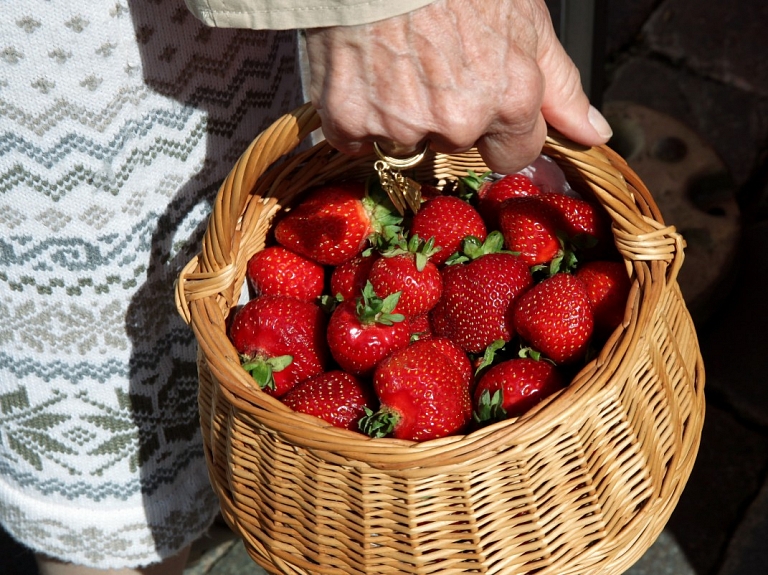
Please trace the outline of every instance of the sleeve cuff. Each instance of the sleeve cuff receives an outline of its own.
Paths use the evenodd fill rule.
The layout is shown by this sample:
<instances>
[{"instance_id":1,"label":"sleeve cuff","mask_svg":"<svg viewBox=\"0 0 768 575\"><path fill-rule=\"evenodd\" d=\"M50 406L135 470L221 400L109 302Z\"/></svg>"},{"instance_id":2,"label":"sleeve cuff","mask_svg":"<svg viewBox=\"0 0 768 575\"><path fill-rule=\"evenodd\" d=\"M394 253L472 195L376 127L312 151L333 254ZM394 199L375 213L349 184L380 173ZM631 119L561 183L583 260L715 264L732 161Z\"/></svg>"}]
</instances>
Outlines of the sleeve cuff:
<instances>
[{"instance_id":1,"label":"sleeve cuff","mask_svg":"<svg viewBox=\"0 0 768 575\"><path fill-rule=\"evenodd\" d=\"M311 2L295 0L185 0L190 11L205 24L213 27L263 29L279 30L365 24L403 14L432 3L435 0L323 0L319 2Z\"/></svg>"}]
</instances>

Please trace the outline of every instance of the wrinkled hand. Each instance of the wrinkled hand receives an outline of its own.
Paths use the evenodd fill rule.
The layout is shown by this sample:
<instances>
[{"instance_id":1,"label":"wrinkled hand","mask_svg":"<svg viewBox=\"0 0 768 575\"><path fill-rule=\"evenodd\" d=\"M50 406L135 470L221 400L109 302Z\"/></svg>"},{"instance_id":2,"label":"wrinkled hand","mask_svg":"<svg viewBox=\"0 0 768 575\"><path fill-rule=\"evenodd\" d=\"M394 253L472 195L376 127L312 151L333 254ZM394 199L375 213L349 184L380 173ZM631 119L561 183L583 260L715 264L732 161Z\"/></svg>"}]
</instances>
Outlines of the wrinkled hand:
<instances>
[{"instance_id":1,"label":"wrinkled hand","mask_svg":"<svg viewBox=\"0 0 768 575\"><path fill-rule=\"evenodd\" d=\"M477 146L488 167L500 173L511 173L525 166L540 153L546 134L546 122L572 140L589 146L605 143L610 135L608 124L590 104L581 86L579 73L555 35L544 0L440 0L408 14L365 25L307 30L307 45L311 75L310 96L319 113L327 141L345 153L355 154L369 151L373 141L398 143L399 147L415 149L427 138L436 152L455 153Z\"/></svg>"}]
</instances>

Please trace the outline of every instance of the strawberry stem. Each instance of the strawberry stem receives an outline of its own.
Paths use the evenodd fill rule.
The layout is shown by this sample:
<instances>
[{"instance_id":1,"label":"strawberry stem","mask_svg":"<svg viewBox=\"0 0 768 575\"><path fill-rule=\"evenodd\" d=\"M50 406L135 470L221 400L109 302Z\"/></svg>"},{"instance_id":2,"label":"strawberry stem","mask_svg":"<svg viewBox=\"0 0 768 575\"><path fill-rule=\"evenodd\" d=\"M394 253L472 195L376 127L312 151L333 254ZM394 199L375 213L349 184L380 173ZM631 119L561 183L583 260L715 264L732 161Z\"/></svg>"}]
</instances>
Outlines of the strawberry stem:
<instances>
[{"instance_id":1,"label":"strawberry stem","mask_svg":"<svg viewBox=\"0 0 768 575\"><path fill-rule=\"evenodd\" d=\"M466 201L469 201L476 196L483 184L490 181L492 172L489 170L482 174L478 174L473 170L468 170L467 176L459 178L459 191L458 196Z\"/></svg>"},{"instance_id":2,"label":"strawberry stem","mask_svg":"<svg viewBox=\"0 0 768 575\"><path fill-rule=\"evenodd\" d=\"M500 389L496 390L493 395L487 389L482 392L477 404L477 408L473 413L473 417L477 423L490 423L504 420L507 414L503 407L503 391Z\"/></svg>"},{"instance_id":3,"label":"strawberry stem","mask_svg":"<svg viewBox=\"0 0 768 575\"><path fill-rule=\"evenodd\" d=\"M362 291L362 296L357 299L356 308L357 317L361 324L366 325L370 325L376 323L383 325L390 326L394 323L404 321L405 315L397 313L392 313L398 302L402 292L400 291L394 293L387 296L383 299L376 294L371 282L367 281Z\"/></svg>"},{"instance_id":4,"label":"strawberry stem","mask_svg":"<svg viewBox=\"0 0 768 575\"><path fill-rule=\"evenodd\" d=\"M241 358L241 364L244 370L249 373L261 390L266 389L274 390L276 387L274 379L274 372L280 372L293 362L293 356L287 355L265 358L256 356L252 357L243 355Z\"/></svg>"},{"instance_id":5,"label":"strawberry stem","mask_svg":"<svg viewBox=\"0 0 768 575\"><path fill-rule=\"evenodd\" d=\"M361 418L358 425L360 430L367 435L374 438L382 438L391 434L401 417L395 412L386 408L382 408L377 413L366 407L365 411L366 415Z\"/></svg>"},{"instance_id":6,"label":"strawberry stem","mask_svg":"<svg viewBox=\"0 0 768 575\"><path fill-rule=\"evenodd\" d=\"M389 246L380 252L383 257L392 257L397 255L412 254L414 257L416 269L420 272L424 270L427 262L434 254L441 250L441 246L435 246L433 236L425 242L416 234L408 238L403 234L395 241L391 242Z\"/></svg>"},{"instance_id":7,"label":"strawberry stem","mask_svg":"<svg viewBox=\"0 0 768 575\"><path fill-rule=\"evenodd\" d=\"M399 215L377 178L370 178L366 185L366 194L362 200L363 206L371 221L372 231L370 243L378 249L384 249L399 238L403 231L403 217Z\"/></svg>"},{"instance_id":8,"label":"strawberry stem","mask_svg":"<svg viewBox=\"0 0 768 575\"><path fill-rule=\"evenodd\" d=\"M474 236L468 236L463 239L461 243L460 250L450 256L446 262L446 265L452 265L464 263L477 259L487 254L502 253L507 253L519 255L517 252L513 252L503 249L504 243L504 237L500 231L494 229L483 242L478 238Z\"/></svg>"},{"instance_id":9,"label":"strawberry stem","mask_svg":"<svg viewBox=\"0 0 768 575\"><path fill-rule=\"evenodd\" d=\"M484 350L484 354L477 367L475 373L476 377L482 371L493 363L496 356L496 352L503 348L507 342L503 339L498 339L493 342Z\"/></svg>"}]
</instances>

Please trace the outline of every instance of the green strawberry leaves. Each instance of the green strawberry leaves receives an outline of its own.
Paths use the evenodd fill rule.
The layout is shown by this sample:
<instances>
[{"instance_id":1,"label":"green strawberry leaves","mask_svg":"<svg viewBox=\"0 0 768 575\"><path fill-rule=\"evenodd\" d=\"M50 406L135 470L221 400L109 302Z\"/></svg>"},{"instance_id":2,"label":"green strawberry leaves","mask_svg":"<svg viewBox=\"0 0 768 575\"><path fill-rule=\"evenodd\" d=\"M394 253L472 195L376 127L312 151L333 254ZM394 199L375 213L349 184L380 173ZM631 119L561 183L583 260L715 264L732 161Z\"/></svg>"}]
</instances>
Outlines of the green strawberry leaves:
<instances>
[{"instance_id":1,"label":"green strawberry leaves","mask_svg":"<svg viewBox=\"0 0 768 575\"><path fill-rule=\"evenodd\" d=\"M528 358L536 360L541 360L542 357L540 352L530 347L521 347L518 354L519 358Z\"/></svg>"},{"instance_id":2,"label":"green strawberry leaves","mask_svg":"<svg viewBox=\"0 0 768 575\"><path fill-rule=\"evenodd\" d=\"M336 307L344 301L344 297L339 293L335 295L331 295L327 294L322 295L319 299L319 304L321 308L329 315L334 311Z\"/></svg>"},{"instance_id":3,"label":"green strawberry leaves","mask_svg":"<svg viewBox=\"0 0 768 575\"><path fill-rule=\"evenodd\" d=\"M392 257L397 255L410 254L414 255L416 268L419 272L423 271L428 261L433 255L441 250L441 246L435 246L434 238L425 241L416 234L407 239L403 234L392 242L380 252L383 257Z\"/></svg>"},{"instance_id":4,"label":"green strawberry leaves","mask_svg":"<svg viewBox=\"0 0 768 575\"><path fill-rule=\"evenodd\" d=\"M560 248L554 258L547 263L532 266L531 271L535 276L537 281L541 281L556 274L561 272L572 273L577 267L579 262L576 253L581 245L585 245L586 239L593 236L584 235L580 236L578 240L569 237L565 232L559 230L556 233L560 244Z\"/></svg>"},{"instance_id":5,"label":"green strawberry leaves","mask_svg":"<svg viewBox=\"0 0 768 575\"><path fill-rule=\"evenodd\" d=\"M482 174L478 174L473 170L469 169L467 175L459 179L459 186L458 197L466 201L470 201L477 193L483 184L491 180L490 176L493 173L489 170Z\"/></svg>"},{"instance_id":6,"label":"green strawberry leaves","mask_svg":"<svg viewBox=\"0 0 768 575\"><path fill-rule=\"evenodd\" d=\"M241 356L241 364L244 370L249 373L261 389L275 389L274 372L280 372L293 362L293 357L289 355L285 355L268 358Z\"/></svg>"},{"instance_id":7,"label":"green strawberry leaves","mask_svg":"<svg viewBox=\"0 0 768 575\"><path fill-rule=\"evenodd\" d=\"M399 291L389 295L382 299L376 294L373 286L370 281L367 281L362 293L361 297L357 299L356 312L360 323L364 325L369 325L375 323L390 326L394 323L404 321L405 317L403 314L393 313L401 295Z\"/></svg>"},{"instance_id":8,"label":"green strawberry leaves","mask_svg":"<svg viewBox=\"0 0 768 575\"><path fill-rule=\"evenodd\" d=\"M358 425L360 430L367 435L374 438L381 438L386 437L391 434L400 419L399 415L391 410L383 409L377 412L374 412L366 406L365 411L366 415L361 418Z\"/></svg>"},{"instance_id":9,"label":"green strawberry leaves","mask_svg":"<svg viewBox=\"0 0 768 575\"><path fill-rule=\"evenodd\" d=\"M504 394L502 389L497 389L492 396L488 390L484 390L477 402L476 408L473 414L474 420L478 423L487 423L501 421L506 419L506 411L503 407Z\"/></svg>"},{"instance_id":10,"label":"green strawberry leaves","mask_svg":"<svg viewBox=\"0 0 768 575\"><path fill-rule=\"evenodd\" d=\"M462 240L460 250L450 256L446 262L446 265L455 265L469 262L488 254L501 253L507 253L516 254L504 249L504 238L500 231L494 229L483 242L478 238L474 236L468 236Z\"/></svg>"},{"instance_id":11,"label":"green strawberry leaves","mask_svg":"<svg viewBox=\"0 0 768 575\"><path fill-rule=\"evenodd\" d=\"M367 192L362 201L364 208L369 215L373 230L370 240L373 248L382 250L403 235L403 217L397 214L395 207L382 187L378 178L370 178L366 183Z\"/></svg>"},{"instance_id":12,"label":"green strawberry leaves","mask_svg":"<svg viewBox=\"0 0 768 575\"><path fill-rule=\"evenodd\" d=\"M492 365L496 357L496 353L503 348L507 342L503 339L497 339L486 348L482 357L478 363L475 374L477 376L488 367Z\"/></svg>"}]
</instances>

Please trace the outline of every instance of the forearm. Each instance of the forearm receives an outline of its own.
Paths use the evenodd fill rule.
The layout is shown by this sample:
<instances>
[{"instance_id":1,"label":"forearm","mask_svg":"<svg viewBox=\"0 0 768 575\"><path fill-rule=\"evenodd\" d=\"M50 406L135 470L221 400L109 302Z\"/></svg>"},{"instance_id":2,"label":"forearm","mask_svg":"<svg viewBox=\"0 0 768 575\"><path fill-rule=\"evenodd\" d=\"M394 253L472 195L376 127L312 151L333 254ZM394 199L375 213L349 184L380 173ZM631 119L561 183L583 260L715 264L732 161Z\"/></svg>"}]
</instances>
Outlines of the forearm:
<instances>
[{"instance_id":1,"label":"forearm","mask_svg":"<svg viewBox=\"0 0 768 575\"><path fill-rule=\"evenodd\" d=\"M406 13L431 3L435 0L184 0L193 14L209 26L239 28L264 29L291 29L362 24L376 21Z\"/></svg>"}]
</instances>

